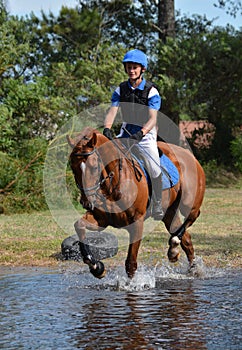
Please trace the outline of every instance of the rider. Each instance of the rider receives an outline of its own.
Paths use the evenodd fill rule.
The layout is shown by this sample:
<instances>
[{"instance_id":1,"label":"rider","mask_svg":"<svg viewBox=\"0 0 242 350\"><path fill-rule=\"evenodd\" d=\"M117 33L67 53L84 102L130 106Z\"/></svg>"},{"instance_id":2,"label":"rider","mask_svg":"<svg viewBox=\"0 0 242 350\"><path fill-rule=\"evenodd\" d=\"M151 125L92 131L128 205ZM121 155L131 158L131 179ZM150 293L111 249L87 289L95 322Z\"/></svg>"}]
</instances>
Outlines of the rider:
<instances>
[{"instance_id":1,"label":"rider","mask_svg":"<svg viewBox=\"0 0 242 350\"><path fill-rule=\"evenodd\" d=\"M152 215L155 220L161 220L164 215L162 207L162 175L160 165L159 153L157 146L157 112L160 108L161 104L161 98L158 91L152 83L145 80L142 75L147 68L148 63L146 54L140 50L136 49L127 52L123 59L124 69L130 79L120 84L112 94L111 102L111 106L106 116L104 123L104 128L103 133L107 138L112 139L112 133L111 129L120 105L124 122L122 126L118 137L128 137L138 144L136 148L144 160L152 182L152 196L153 202Z\"/></svg>"}]
</instances>

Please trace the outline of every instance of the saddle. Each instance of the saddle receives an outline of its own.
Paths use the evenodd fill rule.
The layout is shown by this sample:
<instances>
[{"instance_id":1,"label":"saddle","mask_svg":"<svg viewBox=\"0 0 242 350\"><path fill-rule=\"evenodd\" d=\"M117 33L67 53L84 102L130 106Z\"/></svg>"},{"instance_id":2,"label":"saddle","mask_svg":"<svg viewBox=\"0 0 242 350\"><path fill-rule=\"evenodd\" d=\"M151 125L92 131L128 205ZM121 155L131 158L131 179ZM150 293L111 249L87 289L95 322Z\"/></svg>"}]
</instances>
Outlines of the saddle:
<instances>
[{"instance_id":1,"label":"saddle","mask_svg":"<svg viewBox=\"0 0 242 350\"><path fill-rule=\"evenodd\" d=\"M162 190L168 189L174 187L178 182L180 177L179 174L178 170L174 164L172 162L164 153L160 154L160 164L162 175L162 180L161 184L162 186ZM136 157L138 156L132 155L137 161L139 164L142 170L145 175L149 188L151 184L150 176L145 168L145 165L143 159L139 158Z\"/></svg>"}]
</instances>

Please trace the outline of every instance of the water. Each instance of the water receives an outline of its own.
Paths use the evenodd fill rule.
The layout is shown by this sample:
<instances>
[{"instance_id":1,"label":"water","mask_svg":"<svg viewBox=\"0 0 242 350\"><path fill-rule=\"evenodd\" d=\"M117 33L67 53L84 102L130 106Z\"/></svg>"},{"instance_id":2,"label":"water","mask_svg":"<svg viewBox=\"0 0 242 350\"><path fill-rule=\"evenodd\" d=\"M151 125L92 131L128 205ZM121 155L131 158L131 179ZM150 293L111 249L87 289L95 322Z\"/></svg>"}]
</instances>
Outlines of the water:
<instances>
[{"instance_id":1,"label":"water","mask_svg":"<svg viewBox=\"0 0 242 350\"><path fill-rule=\"evenodd\" d=\"M203 276L195 277L187 275L185 263L175 267L165 263L154 268L141 266L134 280L128 281L122 267L110 270L105 279L99 281L89 274L86 267L77 264L69 265L64 270L30 269L0 269L0 349L90 349L163 349L176 350L186 349L197 350L202 349L221 350L232 349L237 350L242 349L241 324L241 291L242 271L207 269L202 265Z\"/></svg>"}]
</instances>

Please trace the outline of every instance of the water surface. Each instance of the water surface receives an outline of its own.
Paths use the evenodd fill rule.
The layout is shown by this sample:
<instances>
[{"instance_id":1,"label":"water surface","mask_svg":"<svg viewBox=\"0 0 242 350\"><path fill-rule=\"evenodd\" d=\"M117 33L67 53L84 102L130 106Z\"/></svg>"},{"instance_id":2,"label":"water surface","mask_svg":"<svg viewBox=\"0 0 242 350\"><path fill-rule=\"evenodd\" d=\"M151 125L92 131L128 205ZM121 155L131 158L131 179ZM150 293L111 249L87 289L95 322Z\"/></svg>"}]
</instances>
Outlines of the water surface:
<instances>
[{"instance_id":1,"label":"water surface","mask_svg":"<svg viewBox=\"0 0 242 350\"><path fill-rule=\"evenodd\" d=\"M173 267L168 264L154 268L141 267L134 280L130 284L121 266L108 272L106 278L99 281L89 274L86 268L75 265L64 270L30 269L0 269L0 349L117 349L218 349L222 350L231 349L237 350L242 349L241 323L241 292L242 270L207 270L203 267L203 278L192 277L187 274L186 266Z\"/></svg>"}]
</instances>

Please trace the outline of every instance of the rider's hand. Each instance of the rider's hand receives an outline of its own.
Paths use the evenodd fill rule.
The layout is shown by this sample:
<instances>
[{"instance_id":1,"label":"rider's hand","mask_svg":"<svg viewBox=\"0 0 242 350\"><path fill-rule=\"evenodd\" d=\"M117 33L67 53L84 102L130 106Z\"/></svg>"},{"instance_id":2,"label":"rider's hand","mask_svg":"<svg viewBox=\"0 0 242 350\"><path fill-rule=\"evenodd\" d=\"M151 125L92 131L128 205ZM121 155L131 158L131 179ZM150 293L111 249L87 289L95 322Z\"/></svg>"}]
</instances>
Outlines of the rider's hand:
<instances>
[{"instance_id":1,"label":"rider's hand","mask_svg":"<svg viewBox=\"0 0 242 350\"><path fill-rule=\"evenodd\" d=\"M103 133L104 137L105 136L110 140L114 139L113 138L112 132L111 129L107 128L104 128Z\"/></svg>"},{"instance_id":2,"label":"rider's hand","mask_svg":"<svg viewBox=\"0 0 242 350\"><path fill-rule=\"evenodd\" d=\"M140 131L139 131L131 136L130 139L136 140L136 141L140 142L144 136L143 132L142 131L141 129Z\"/></svg>"}]
</instances>

